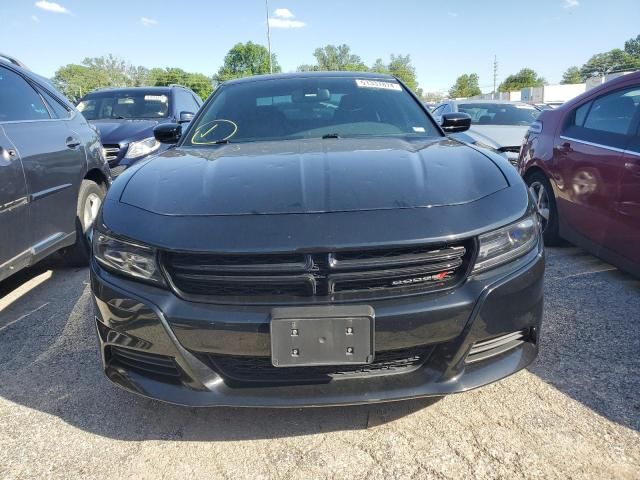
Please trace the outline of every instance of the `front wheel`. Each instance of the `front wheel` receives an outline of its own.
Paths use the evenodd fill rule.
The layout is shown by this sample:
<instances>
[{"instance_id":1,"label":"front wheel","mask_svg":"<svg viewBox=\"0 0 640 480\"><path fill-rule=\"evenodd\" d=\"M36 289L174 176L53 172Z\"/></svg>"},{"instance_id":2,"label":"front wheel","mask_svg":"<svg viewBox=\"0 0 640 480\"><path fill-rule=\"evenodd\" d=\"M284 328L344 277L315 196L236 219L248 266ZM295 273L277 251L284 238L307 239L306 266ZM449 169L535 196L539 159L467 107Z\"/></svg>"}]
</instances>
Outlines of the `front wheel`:
<instances>
[{"instance_id":1,"label":"front wheel","mask_svg":"<svg viewBox=\"0 0 640 480\"><path fill-rule=\"evenodd\" d=\"M541 172L536 172L526 177L526 183L531 194L535 202L544 238L545 244L550 246L559 245L561 241L558 230L558 215L555 197L551 184L545 175Z\"/></svg>"},{"instance_id":2,"label":"front wheel","mask_svg":"<svg viewBox=\"0 0 640 480\"><path fill-rule=\"evenodd\" d=\"M88 264L90 252L90 240L88 235L100 209L106 192L102 186L90 180L83 180L79 190L76 214L76 241L73 246L68 247L61 252L65 262L69 266L85 266Z\"/></svg>"}]
</instances>

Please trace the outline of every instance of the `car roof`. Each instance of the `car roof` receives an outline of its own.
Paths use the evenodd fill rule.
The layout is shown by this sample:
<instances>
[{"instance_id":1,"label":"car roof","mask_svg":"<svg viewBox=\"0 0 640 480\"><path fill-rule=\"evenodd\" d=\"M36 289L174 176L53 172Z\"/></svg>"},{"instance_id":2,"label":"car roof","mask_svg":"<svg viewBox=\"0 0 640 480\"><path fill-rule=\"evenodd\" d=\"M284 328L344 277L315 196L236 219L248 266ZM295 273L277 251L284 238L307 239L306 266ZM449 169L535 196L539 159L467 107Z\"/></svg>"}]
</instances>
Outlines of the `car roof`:
<instances>
[{"instance_id":1,"label":"car roof","mask_svg":"<svg viewBox=\"0 0 640 480\"><path fill-rule=\"evenodd\" d=\"M501 100L481 99L472 99L468 100L453 100L450 102L460 104L458 103L473 104L513 104L511 105L519 104L526 104L526 102L518 101Z\"/></svg>"},{"instance_id":2,"label":"car roof","mask_svg":"<svg viewBox=\"0 0 640 480\"><path fill-rule=\"evenodd\" d=\"M231 84L250 83L260 81L283 79L306 78L355 78L379 80L397 80L394 76L388 74L365 72L339 71L324 71L320 72L298 72L271 74L261 75L257 75L230 80L224 82L225 85Z\"/></svg>"},{"instance_id":3,"label":"car roof","mask_svg":"<svg viewBox=\"0 0 640 480\"><path fill-rule=\"evenodd\" d=\"M88 93L87 95L96 93L109 92L135 92L144 91L162 93L166 93L170 91L174 87L166 86L144 86L140 87L109 87L99 88ZM178 88L184 88L183 86Z\"/></svg>"}]
</instances>

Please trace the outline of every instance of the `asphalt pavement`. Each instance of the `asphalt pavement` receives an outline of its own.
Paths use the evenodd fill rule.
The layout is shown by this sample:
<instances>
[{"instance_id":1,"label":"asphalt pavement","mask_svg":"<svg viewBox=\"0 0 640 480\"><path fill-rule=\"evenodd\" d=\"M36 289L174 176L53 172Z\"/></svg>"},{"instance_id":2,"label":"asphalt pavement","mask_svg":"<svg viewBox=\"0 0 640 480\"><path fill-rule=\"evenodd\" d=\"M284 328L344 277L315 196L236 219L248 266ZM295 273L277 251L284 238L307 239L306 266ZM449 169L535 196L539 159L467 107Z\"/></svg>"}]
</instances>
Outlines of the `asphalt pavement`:
<instances>
[{"instance_id":1,"label":"asphalt pavement","mask_svg":"<svg viewBox=\"0 0 640 480\"><path fill-rule=\"evenodd\" d=\"M530 368L502 381L471 392L446 397L368 406L309 409L189 409L140 398L111 385L99 371L87 269L63 269L53 259L0 283L0 479L81 478L295 479L534 478L640 478L640 282L574 247L548 249L545 315L540 356Z\"/></svg>"}]
</instances>

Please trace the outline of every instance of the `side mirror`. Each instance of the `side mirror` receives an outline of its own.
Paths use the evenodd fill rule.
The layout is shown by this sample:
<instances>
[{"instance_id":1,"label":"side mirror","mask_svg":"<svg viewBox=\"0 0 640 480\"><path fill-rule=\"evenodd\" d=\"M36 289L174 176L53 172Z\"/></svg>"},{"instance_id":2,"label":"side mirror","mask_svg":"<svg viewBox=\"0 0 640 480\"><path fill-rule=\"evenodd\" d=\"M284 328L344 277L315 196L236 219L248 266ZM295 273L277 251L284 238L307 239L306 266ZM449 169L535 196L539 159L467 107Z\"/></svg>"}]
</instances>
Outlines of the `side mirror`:
<instances>
[{"instance_id":1,"label":"side mirror","mask_svg":"<svg viewBox=\"0 0 640 480\"><path fill-rule=\"evenodd\" d=\"M182 125L175 123L163 123L165 124L160 124L153 128L153 132L155 139L162 143L171 144L176 144L180 139L182 135Z\"/></svg>"},{"instance_id":2,"label":"side mirror","mask_svg":"<svg viewBox=\"0 0 640 480\"><path fill-rule=\"evenodd\" d=\"M179 115L179 119L178 123L184 123L191 122L193 119L195 115L193 112L183 111L181 111Z\"/></svg>"},{"instance_id":3,"label":"side mirror","mask_svg":"<svg viewBox=\"0 0 640 480\"><path fill-rule=\"evenodd\" d=\"M447 133L454 133L461 132L465 131L469 129L471 125L471 118L468 114L460 112L455 113L446 113L442 115L441 120L441 126L443 130Z\"/></svg>"}]
</instances>

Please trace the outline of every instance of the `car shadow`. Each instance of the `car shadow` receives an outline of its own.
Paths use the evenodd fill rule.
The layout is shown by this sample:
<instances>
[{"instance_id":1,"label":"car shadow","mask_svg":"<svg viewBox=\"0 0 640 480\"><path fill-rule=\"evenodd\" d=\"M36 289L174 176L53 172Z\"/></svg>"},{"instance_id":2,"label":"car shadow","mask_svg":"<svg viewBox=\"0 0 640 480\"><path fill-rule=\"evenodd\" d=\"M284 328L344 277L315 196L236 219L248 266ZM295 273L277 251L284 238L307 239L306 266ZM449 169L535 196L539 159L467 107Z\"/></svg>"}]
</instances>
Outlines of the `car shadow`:
<instances>
[{"instance_id":1,"label":"car shadow","mask_svg":"<svg viewBox=\"0 0 640 480\"><path fill-rule=\"evenodd\" d=\"M219 441L280 438L334 431L366 429L387 423L428 407L437 402L437 398L358 406L302 409L210 408L188 408L171 405L140 397L120 389L106 380L99 367L96 336L92 322L92 308L87 269L64 269L54 260L26 270L0 284L0 397L15 403L56 416L73 426L106 437L123 440L163 439L197 441ZM21 289L26 291L12 301L2 303L3 298Z\"/></svg>"},{"instance_id":2,"label":"car shadow","mask_svg":"<svg viewBox=\"0 0 640 480\"><path fill-rule=\"evenodd\" d=\"M545 279L545 309L539 357L528 369L547 383L608 419L632 429L640 430L640 330L637 323L640 318L640 280L624 273L578 248L567 245L559 248L547 249L547 269Z\"/></svg>"}]
</instances>

